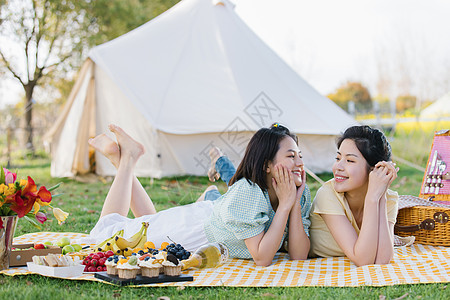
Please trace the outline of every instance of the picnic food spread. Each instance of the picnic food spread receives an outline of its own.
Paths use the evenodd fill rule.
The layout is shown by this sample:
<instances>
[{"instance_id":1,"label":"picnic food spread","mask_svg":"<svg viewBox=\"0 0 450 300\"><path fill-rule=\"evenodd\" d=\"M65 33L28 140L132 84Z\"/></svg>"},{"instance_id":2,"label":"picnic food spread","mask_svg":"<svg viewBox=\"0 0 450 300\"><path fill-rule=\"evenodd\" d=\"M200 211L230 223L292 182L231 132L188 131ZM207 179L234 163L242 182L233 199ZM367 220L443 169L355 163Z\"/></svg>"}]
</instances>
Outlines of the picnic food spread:
<instances>
[{"instance_id":1,"label":"picnic food spread","mask_svg":"<svg viewBox=\"0 0 450 300\"><path fill-rule=\"evenodd\" d=\"M163 242L158 249L153 242L147 240L148 223L143 222L141 228L129 238L123 238L124 230L120 230L110 237L94 246L86 246L83 250L71 243L69 238L60 238L56 244L60 250L59 254L36 255L32 257L32 262L28 262L29 270L43 275L54 276L55 272L46 270L42 271L42 267L50 269L77 265L78 272L94 273L97 278L120 284L143 283L175 281L192 281L194 277L181 274L182 270L194 267L198 268L215 267L223 263L228 257L228 249L223 245L218 243L208 244L200 247L193 255L181 245L168 238L171 242ZM30 247L39 249L49 247L40 243ZM75 276L71 273L59 272L58 274L71 274L69 276ZM68 252L63 251L67 246ZM40 270L35 266L41 266Z\"/></svg>"}]
</instances>

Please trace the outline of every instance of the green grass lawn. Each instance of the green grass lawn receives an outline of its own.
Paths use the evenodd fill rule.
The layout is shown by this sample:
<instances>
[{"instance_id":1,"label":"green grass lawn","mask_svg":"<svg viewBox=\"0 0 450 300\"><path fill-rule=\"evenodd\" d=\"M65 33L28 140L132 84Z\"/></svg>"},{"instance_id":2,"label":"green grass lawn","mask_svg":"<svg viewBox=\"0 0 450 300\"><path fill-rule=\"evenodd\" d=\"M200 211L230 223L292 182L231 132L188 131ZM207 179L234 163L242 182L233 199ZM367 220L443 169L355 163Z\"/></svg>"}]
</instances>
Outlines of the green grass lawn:
<instances>
[{"instance_id":1,"label":"green grass lawn","mask_svg":"<svg viewBox=\"0 0 450 300\"><path fill-rule=\"evenodd\" d=\"M173 299L201 299L205 298L232 299L248 298L253 299L269 299L273 298L294 299L353 299L357 298L370 299L447 299L450 295L450 291L446 283L440 284L424 284L381 287L336 288L326 287L263 288L203 287L157 287L147 288L119 287L98 282L62 280L35 275L19 276L12 277L0 274L0 299L101 299L156 299L164 296ZM71 232L77 232L88 233L99 217L103 202L111 183L107 178L93 183L83 183L75 180L50 178L50 170L49 159L44 157L15 164L10 170L17 171L20 179L29 175L33 177L38 185L44 185L49 187L59 182L63 183L56 192L64 194L60 197L54 199L53 205L71 213L65 224L59 226L53 216L43 225L42 231ZM141 182L150 195L158 210L190 203L196 200L209 183L206 177L184 177L166 178L159 180L152 180L148 178L140 178ZM399 177L394 183L392 188L403 194L418 195L421 185L422 173L406 166L400 165ZM24 220L20 220L16 232L16 236L38 231ZM307 178L313 197L320 185L311 178ZM331 178L331 174L323 174L319 176L324 180ZM218 187L222 192L226 190L226 186L222 183Z\"/></svg>"}]
</instances>

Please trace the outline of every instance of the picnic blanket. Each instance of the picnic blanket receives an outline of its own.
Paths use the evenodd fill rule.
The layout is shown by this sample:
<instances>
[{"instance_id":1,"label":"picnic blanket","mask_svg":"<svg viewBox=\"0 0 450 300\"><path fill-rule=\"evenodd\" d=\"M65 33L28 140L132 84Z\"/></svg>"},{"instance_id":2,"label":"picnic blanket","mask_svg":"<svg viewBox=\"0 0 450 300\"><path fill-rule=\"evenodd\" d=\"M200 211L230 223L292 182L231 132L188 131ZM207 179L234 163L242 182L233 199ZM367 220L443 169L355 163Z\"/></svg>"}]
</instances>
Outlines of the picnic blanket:
<instances>
[{"instance_id":1,"label":"picnic blanket","mask_svg":"<svg viewBox=\"0 0 450 300\"><path fill-rule=\"evenodd\" d=\"M304 261L296 261L288 260L287 254L280 253L275 256L272 265L265 267L257 267L252 260L230 259L223 265L215 269L187 270L182 273L194 276L194 282L179 282L152 284L139 286L215 286L268 287L281 286L285 287L300 286L359 286L363 285L374 286L381 286L403 284L449 282L450 278L450 247L436 247L418 244L414 244L408 247L396 247L393 261L387 265L370 265L357 268L348 258L342 257L308 259ZM62 236L67 236L73 240L87 235L78 233L62 233L40 232L27 234L14 239L14 244L35 242L56 241ZM0 274L11 275L22 275L31 274L26 267L16 267L1 271ZM106 282L95 278L93 274L84 274L78 277L66 278L73 280L88 280Z\"/></svg>"}]
</instances>

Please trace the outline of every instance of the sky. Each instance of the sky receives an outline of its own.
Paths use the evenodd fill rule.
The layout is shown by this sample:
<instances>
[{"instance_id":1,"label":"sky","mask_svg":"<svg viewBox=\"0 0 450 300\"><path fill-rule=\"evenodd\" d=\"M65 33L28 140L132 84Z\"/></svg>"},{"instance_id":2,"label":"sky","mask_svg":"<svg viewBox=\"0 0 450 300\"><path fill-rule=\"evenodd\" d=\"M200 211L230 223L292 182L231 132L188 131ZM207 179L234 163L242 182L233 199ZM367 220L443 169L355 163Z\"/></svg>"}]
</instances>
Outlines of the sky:
<instances>
[{"instance_id":1,"label":"sky","mask_svg":"<svg viewBox=\"0 0 450 300\"><path fill-rule=\"evenodd\" d=\"M391 83L382 91L393 96L408 91L424 98L435 99L450 91L450 0L251 0L231 0L236 4L235 11L251 29L308 82L322 94L327 95L349 80L361 82L368 87L373 96L380 92L378 86L381 78ZM0 83L0 108L7 103L16 103L23 94L20 86L12 80L5 81L3 78Z\"/></svg>"},{"instance_id":2,"label":"sky","mask_svg":"<svg viewBox=\"0 0 450 300\"><path fill-rule=\"evenodd\" d=\"M368 87L373 95L377 93L377 84L380 78L389 79L396 83L388 89L388 93L399 93L401 89L400 77L409 77L410 84L406 86L414 93L420 94L424 97L438 97L450 90L450 4L449 0L318 0L235 0L235 9L239 16L274 50L305 79L322 94L331 93L348 80L360 81Z\"/></svg>"}]
</instances>

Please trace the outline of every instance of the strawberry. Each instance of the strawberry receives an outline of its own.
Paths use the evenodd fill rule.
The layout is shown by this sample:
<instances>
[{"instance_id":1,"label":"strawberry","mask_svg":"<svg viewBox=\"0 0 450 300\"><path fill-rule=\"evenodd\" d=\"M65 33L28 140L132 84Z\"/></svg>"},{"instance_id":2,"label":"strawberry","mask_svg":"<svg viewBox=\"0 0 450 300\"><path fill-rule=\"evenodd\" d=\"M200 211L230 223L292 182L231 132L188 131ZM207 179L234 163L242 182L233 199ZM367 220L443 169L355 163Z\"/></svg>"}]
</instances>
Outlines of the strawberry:
<instances>
[{"instance_id":1,"label":"strawberry","mask_svg":"<svg viewBox=\"0 0 450 300\"><path fill-rule=\"evenodd\" d=\"M93 266L89 266L91 267L88 267L88 272L96 272L97 270L97 268Z\"/></svg>"},{"instance_id":2,"label":"strawberry","mask_svg":"<svg viewBox=\"0 0 450 300\"><path fill-rule=\"evenodd\" d=\"M98 260L97 259L93 259L90 261L90 265L94 267L97 267L98 265Z\"/></svg>"},{"instance_id":3,"label":"strawberry","mask_svg":"<svg viewBox=\"0 0 450 300\"><path fill-rule=\"evenodd\" d=\"M104 266L105 263L107 258L103 257L102 259L101 257L98 261L98 265L100 266Z\"/></svg>"}]
</instances>

